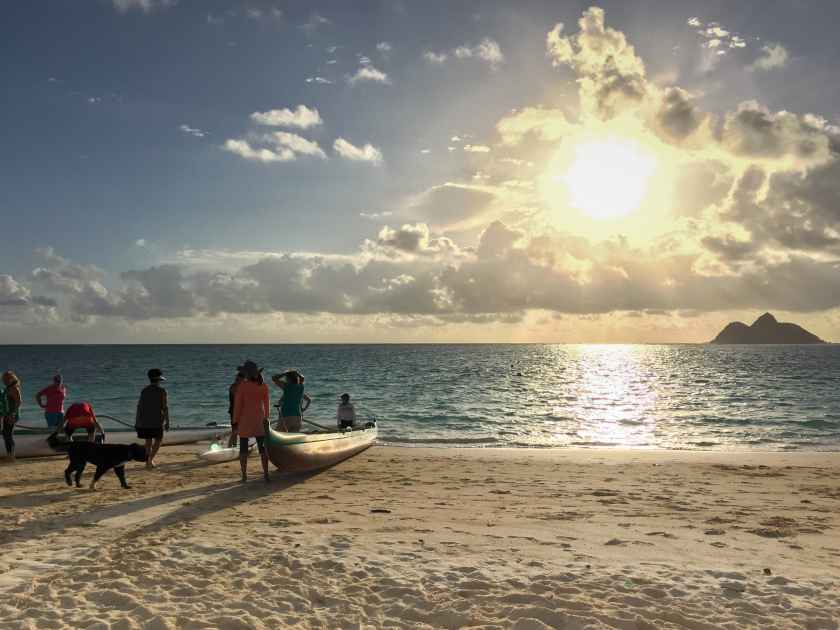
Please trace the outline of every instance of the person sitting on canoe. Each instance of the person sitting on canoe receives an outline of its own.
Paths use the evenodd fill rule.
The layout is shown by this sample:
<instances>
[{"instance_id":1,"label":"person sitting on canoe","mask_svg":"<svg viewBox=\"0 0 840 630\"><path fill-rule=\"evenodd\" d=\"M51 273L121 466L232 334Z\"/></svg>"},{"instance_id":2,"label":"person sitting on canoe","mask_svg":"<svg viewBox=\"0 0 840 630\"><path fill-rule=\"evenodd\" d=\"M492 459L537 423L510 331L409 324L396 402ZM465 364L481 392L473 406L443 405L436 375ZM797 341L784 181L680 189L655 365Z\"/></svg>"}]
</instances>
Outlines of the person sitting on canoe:
<instances>
[{"instance_id":1,"label":"person sitting on canoe","mask_svg":"<svg viewBox=\"0 0 840 630\"><path fill-rule=\"evenodd\" d=\"M261 374L262 370L252 361L246 361L241 368L246 378L238 386L235 394L233 418L238 430L239 444L239 456L242 482L247 482L247 467L249 452L249 439L254 437L260 454L265 482L269 482L268 467L268 456L265 445L265 426L267 425L270 412L270 401L269 388L264 382Z\"/></svg>"},{"instance_id":2,"label":"person sitting on canoe","mask_svg":"<svg viewBox=\"0 0 840 630\"><path fill-rule=\"evenodd\" d=\"M150 383L141 392L136 411L135 426L138 438L144 439L147 455L146 468L150 469L155 467L155 457L161 445L164 432L169 430L168 396L166 391L160 384L166 380L161 370L157 368L153 368L146 373Z\"/></svg>"},{"instance_id":3,"label":"person sitting on canoe","mask_svg":"<svg viewBox=\"0 0 840 630\"><path fill-rule=\"evenodd\" d=\"M231 424L231 432L228 444L228 448L232 448L236 446L237 442L237 425L234 418L234 411L235 397L238 387L245 379L244 370L244 366L238 366L234 382L229 387L229 406L228 411Z\"/></svg>"},{"instance_id":4,"label":"person sitting on canoe","mask_svg":"<svg viewBox=\"0 0 840 630\"><path fill-rule=\"evenodd\" d=\"M14 460L15 454L14 428L19 418L19 412L22 402L22 396L20 382L15 373L11 371L7 371L2 374L2 383L4 387L0 394L0 424L2 424L2 431L7 457Z\"/></svg>"},{"instance_id":5,"label":"person sitting on canoe","mask_svg":"<svg viewBox=\"0 0 840 630\"><path fill-rule=\"evenodd\" d=\"M70 405L66 411L62 428L68 438L71 438L74 432L78 429L85 429L88 434L88 440L93 443L97 432L104 435L104 430L98 422L90 402L82 401Z\"/></svg>"},{"instance_id":6,"label":"person sitting on canoe","mask_svg":"<svg viewBox=\"0 0 840 630\"><path fill-rule=\"evenodd\" d=\"M351 429L355 426L356 420L356 415L354 406L350 401L350 395L347 393L343 393L340 398L340 402L337 409L337 420L339 429Z\"/></svg>"},{"instance_id":7,"label":"person sitting on canoe","mask_svg":"<svg viewBox=\"0 0 840 630\"><path fill-rule=\"evenodd\" d=\"M283 391L281 403L279 430L286 432L300 432L302 425L302 414L307 410L311 403L311 398L304 392L304 377L296 370L289 370L281 374L277 374L272 377L273 383Z\"/></svg>"},{"instance_id":8,"label":"person sitting on canoe","mask_svg":"<svg viewBox=\"0 0 840 630\"><path fill-rule=\"evenodd\" d=\"M44 409L44 414L48 429L58 430L64 423L64 403L67 393L61 374L56 374L53 378L53 383L44 388L37 393L35 399L38 406Z\"/></svg>"}]
</instances>

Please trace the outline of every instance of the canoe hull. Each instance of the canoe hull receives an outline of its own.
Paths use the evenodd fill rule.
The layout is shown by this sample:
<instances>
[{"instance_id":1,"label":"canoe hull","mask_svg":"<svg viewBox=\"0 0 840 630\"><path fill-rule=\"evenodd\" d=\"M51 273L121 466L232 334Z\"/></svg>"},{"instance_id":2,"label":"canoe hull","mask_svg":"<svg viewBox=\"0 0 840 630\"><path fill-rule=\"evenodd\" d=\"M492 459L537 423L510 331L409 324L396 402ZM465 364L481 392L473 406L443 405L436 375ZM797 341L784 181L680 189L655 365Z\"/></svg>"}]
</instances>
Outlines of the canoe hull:
<instances>
[{"instance_id":1,"label":"canoe hull","mask_svg":"<svg viewBox=\"0 0 840 630\"><path fill-rule=\"evenodd\" d=\"M291 473L307 472L322 469L333 465L357 454L372 446L377 436L377 426L369 428L343 432L306 434L302 433L281 433L267 427L267 451L270 460L278 470Z\"/></svg>"},{"instance_id":2,"label":"canoe hull","mask_svg":"<svg viewBox=\"0 0 840 630\"><path fill-rule=\"evenodd\" d=\"M49 431L37 431L25 429L15 431L15 453L17 458L45 457L47 456L64 455L67 453L54 450L47 443L47 437L51 435ZM219 435L223 435L230 432L229 424L209 427L189 427L172 429L164 434L162 446L190 444L214 438ZM123 431L111 430L106 433L107 443L114 444L128 444L133 443L144 444L145 440L138 439L135 432L128 430ZM81 433L75 438L80 439L86 439L86 434Z\"/></svg>"}]
</instances>

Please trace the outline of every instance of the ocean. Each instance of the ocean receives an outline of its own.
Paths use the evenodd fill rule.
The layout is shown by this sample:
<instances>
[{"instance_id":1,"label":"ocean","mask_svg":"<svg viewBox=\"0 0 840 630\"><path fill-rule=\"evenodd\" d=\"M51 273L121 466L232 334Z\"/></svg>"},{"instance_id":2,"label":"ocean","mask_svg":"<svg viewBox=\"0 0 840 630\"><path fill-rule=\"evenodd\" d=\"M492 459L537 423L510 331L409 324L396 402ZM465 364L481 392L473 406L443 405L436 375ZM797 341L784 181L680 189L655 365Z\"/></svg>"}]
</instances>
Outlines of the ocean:
<instances>
[{"instance_id":1,"label":"ocean","mask_svg":"<svg viewBox=\"0 0 840 630\"><path fill-rule=\"evenodd\" d=\"M68 401L89 400L98 414L108 414L132 423L136 400L150 367L160 367L167 375L172 423L183 426L227 421L227 388L239 364L249 358L264 366L267 375L293 367L304 373L313 404L306 418L332 426L339 394L350 393L361 416L376 416L382 442L398 445L433 445L487 447L557 447L580 446L684 449L840 450L840 346L578 345L534 345L252 345L0 346L0 367L16 370L22 381L25 400L21 424L43 426L43 416L33 401L35 393L50 382L52 374L60 369L69 390ZM272 386L272 405L280 391Z\"/></svg>"}]
</instances>

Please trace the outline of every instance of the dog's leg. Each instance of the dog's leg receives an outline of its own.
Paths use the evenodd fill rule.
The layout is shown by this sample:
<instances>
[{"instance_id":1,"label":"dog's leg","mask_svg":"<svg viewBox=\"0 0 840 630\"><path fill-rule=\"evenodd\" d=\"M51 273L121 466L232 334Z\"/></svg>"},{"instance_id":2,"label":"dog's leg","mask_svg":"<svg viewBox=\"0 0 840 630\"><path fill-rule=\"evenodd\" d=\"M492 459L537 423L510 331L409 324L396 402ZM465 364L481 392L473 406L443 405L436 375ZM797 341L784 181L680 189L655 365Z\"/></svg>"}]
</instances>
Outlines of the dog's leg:
<instances>
[{"instance_id":1,"label":"dog's leg","mask_svg":"<svg viewBox=\"0 0 840 630\"><path fill-rule=\"evenodd\" d=\"M86 462L82 461L81 463L76 465L75 474L75 483L76 487L82 487L80 482L82 474L86 466Z\"/></svg>"},{"instance_id":2,"label":"dog's leg","mask_svg":"<svg viewBox=\"0 0 840 630\"><path fill-rule=\"evenodd\" d=\"M96 484L98 481L104 474L107 470L107 468L103 466L99 465L96 470L91 482L90 487L91 491L96 489Z\"/></svg>"},{"instance_id":3,"label":"dog's leg","mask_svg":"<svg viewBox=\"0 0 840 630\"><path fill-rule=\"evenodd\" d=\"M129 489L130 487L126 482L124 465L114 467L114 471L124 489Z\"/></svg>"}]
</instances>

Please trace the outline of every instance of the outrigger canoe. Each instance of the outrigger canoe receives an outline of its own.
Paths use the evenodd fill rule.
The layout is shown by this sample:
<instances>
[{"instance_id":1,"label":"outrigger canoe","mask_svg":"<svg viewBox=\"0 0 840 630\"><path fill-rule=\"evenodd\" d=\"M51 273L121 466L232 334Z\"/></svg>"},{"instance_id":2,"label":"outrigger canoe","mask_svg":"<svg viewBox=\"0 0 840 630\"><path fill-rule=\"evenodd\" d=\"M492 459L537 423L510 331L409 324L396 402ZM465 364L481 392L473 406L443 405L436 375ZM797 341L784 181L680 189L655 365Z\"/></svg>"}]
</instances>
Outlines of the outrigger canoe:
<instances>
[{"instance_id":1,"label":"outrigger canoe","mask_svg":"<svg viewBox=\"0 0 840 630\"><path fill-rule=\"evenodd\" d=\"M269 426L266 432L268 457L279 471L296 473L312 471L328 467L355 455L370 447L377 438L377 427L375 422L370 422L363 427L352 430L314 433L288 433L276 431Z\"/></svg>"},{"instance_id":2,"label":"outrigger canoe","mask_svg":"<svg viewBox=\"0 0 840 630\"><path fill-rule=\"evenodd\" d=\"M17 458L41 457L56 455L66 455L66 453L52 448L46 441L53 431L46 429L17 427L14 434L15 442L15 454ZM162 446L190 444L212 439L230 432L230 425L212 423L202 427L174 427L164 434ZM135 443L142 444L146 441L137 438L136 434L132 429L118 430L111 429L106 432L107 443L120 444L126 444ZM87 433L78 431L73 440L87 439Z\"/></svg>"}]
</instances>

